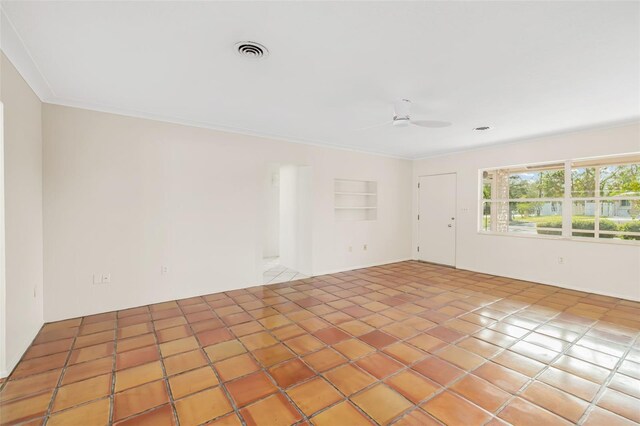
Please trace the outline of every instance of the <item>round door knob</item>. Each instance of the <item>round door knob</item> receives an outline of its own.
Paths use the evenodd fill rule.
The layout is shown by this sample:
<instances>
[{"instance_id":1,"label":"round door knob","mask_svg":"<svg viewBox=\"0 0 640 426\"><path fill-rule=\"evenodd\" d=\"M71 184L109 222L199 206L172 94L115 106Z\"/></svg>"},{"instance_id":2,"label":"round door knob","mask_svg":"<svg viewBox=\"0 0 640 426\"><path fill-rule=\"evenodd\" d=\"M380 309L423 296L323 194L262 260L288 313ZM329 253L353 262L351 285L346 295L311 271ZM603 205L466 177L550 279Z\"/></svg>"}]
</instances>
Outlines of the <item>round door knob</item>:
<instances>
[{"instance_id":1,"label":"round door knob","mask_svg":"<svg viewBox=\"0 0 640 426\"><path fill-rule=\"evenodd\" d=\"M449 224L448 227L451 228L452 226L452 224Z\"/></svg>"}]
</instances>

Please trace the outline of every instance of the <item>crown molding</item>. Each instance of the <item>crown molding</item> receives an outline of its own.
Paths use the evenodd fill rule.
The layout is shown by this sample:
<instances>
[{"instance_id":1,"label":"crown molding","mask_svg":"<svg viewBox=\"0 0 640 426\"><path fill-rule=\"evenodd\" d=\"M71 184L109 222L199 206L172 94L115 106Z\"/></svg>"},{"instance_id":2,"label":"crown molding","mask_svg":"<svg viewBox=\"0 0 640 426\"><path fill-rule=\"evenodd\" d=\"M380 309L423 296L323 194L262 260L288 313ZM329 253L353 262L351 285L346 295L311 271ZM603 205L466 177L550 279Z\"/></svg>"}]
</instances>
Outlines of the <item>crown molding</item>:
<instances>
[{"instance_id":1,"label":"crown molding","mask_svg":"<svg viewBox=\"0 0 640 426\"><path fill-rule=\"evenodd\" d=\"M54 98L45 102L48 104L99 112L166 123L236 134L278 141L322 148L356 153L394 159L411 161L413 157L407 156L402 156L381 152L358 149L345 146L337 145L326 142L310 140L256 131L248 129L229 127L177 117L169 117L147 112L127 109L111 106L107 106L75 100Z\"/></svg>"},{"instance_id":2,"label":"crown molding","mask_svg":"<svg viewBox=\"0 0 640 426\"><path fill-rule=\"evenodd\" d=\"M41 101L45 102L55 97L55 94L49 83L39 68L33 57L5 11L0 4L0 48Z\"/></svg>"}]
</instances>

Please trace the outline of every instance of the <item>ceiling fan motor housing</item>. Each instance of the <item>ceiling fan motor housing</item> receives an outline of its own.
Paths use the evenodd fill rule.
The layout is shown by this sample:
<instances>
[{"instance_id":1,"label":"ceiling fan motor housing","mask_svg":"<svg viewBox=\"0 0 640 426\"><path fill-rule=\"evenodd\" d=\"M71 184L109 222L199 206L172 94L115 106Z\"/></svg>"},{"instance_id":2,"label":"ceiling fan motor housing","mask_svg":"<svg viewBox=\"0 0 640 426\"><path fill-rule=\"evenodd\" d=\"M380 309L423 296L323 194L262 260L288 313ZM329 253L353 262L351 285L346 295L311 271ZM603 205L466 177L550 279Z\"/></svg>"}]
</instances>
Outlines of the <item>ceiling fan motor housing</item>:
<instances>
[{"instance_id":1,"label":"ceiling fan motor housing","mask_svg":"<svg viewBox=\"0 0 640 426\"><path fill-rule=\"evenodd\" d=\"M394 116L393 121L393 126L400 127L405 127L409 125L410 123L410 118L407 114L406 116Z\"/></svg>"}]
</instances>

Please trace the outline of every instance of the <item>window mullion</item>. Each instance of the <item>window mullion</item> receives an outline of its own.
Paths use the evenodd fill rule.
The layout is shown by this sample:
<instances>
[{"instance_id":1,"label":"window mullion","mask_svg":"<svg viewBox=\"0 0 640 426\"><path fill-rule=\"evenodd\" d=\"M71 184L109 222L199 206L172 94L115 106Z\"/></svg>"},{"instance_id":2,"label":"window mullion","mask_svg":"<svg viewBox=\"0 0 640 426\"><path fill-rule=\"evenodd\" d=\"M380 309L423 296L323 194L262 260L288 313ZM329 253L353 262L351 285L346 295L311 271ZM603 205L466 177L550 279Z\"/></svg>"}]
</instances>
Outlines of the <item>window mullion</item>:
<instances>
[{"instance_id":1,"label":"window mullion","mask_svg":"<svg viewBox=\"0 0 640 426\"><path fill-rule=\"evenodd\" d=\"M497 204L493 202L493 198L496 198L498 193L498 178L493 178L491 184L491 195L492 201L490 209L490 225L492 233L497 231L498 217L497 209L496 208Z\"/></svg>"},{"instance_id":2,"label":"window mullion","mask_svg":"<svg viewBox=\"0 0 640 426\"><path fill-rule=\"evenodd\" d=\"M567 160L564 164L564 193L562 211L562 237L572 237L572 213L573 209L572 196L572 181L571 176L572 166L571 161Z\"/></svg>"},{"instance_id":3,"label":"window mullion","mask_svg":"<svg viewBox=\"0 0 640 426\"><path fill-rule=\"evenodd\" d=\"M594 194L595 198L594 224L594 238L599 238L600 212L601 205L600 204L600 194L601 170L601 166L595 166L595 190Z\"/></svg>"}]
</instances>

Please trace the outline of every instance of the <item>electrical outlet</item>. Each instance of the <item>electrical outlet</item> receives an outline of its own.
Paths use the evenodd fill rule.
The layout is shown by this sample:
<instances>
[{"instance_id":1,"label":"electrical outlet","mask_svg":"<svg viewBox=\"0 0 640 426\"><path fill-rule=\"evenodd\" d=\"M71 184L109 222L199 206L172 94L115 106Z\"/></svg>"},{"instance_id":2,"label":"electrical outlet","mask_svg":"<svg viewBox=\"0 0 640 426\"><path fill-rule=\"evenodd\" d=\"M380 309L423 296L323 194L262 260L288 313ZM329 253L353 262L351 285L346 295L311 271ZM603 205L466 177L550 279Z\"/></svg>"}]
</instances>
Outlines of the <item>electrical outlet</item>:
<instances>
[{"instance_id":1,"label":"electrical outlet","mask_svg":"<svg viewBox=\"0 0 640 426\"><path fill-rule=\"evenodd\" d=\"M565 259L562 257L558 257L558 264L563 264L565 263Z\"/></svg>"},{"instance_id":2,"label":"electrical outlet","mask_svg":"<svg viewBox=\"0 0 640 426\"><path fill-rule=\"evenodd\" d=\"M102 274L93 274L93 284L95 285L102 284Z\"/></svg>"},{"instance_id":3,"label":"electrical outlet","mask_svg":"<svg viewBox=\"0 0 640 426\"><path fill-rule=\"evenodd\" d=\"M164 265L162 266L161 267L161 274L163 274L163 275L168 273L168 266Z\"/></svg>"},{"instance_id":4,"label":"electrical outlet","mask_svg":"<svg viewBox=\"0 0 640 426\"><path fill-rule=\"evenodd\" d=\"M367 251L367 247L366 243L363 247L363 250L366 251Z\"/></svg>"},{"instance_id":5,"label":"electrical outlet","mask_svg":"<svg viewBox=\"0 0 640 426\"><path fill-rule=\"evenodd\" d=\"M107 284L111 283L111 277L110 273L105 273L103 274L102 275L102 284Z\"/></svg>"}]
</instances>

